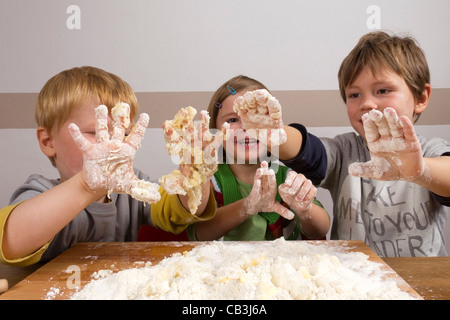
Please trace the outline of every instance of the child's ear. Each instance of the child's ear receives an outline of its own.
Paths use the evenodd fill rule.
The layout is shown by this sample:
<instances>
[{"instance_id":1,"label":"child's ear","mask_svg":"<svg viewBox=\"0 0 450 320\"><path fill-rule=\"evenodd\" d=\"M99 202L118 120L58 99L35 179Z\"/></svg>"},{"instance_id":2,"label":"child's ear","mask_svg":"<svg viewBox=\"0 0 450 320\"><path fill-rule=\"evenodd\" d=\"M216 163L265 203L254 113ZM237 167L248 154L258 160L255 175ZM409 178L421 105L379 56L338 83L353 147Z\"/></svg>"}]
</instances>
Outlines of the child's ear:
<instances>
[{"instance_id":1,"label":"child's ear","mask_svg":"<svg viewBox=\"0 0 450 320\"><path fill-rule=\"evenodd\" d=\"M53 140L51 134L43 127L38 127L37 130L37 137L41 151L48 157L51 158L55 156L55 152L53 144Z\"/></svg>"},{"instance_id":2,"label":"child's ear","mask_svg":"<svg viewBox=\"0 0 450 320\"><path fill-rule=\"evenodd\" d=\"M421 97L416 101L415 106L414 113L418 114L423 112L426 108L429 102L431 94L431 88L430 84L426 84L424 91L422 93Z\"/></svg>"}]
</instances>

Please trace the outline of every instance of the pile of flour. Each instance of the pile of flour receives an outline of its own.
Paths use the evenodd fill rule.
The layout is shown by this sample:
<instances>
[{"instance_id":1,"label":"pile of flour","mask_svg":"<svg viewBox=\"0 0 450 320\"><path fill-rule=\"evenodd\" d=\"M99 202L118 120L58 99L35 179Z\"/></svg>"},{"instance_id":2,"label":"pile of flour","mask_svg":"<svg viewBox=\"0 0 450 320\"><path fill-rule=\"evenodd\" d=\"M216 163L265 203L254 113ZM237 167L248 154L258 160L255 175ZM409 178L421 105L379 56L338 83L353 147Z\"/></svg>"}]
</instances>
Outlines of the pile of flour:
<instances>
[{"instance_id":1,"label":"pile of flour","mask_svg":"<svg viewBox=\"0 0 450 320\"><path fill-rule=\"evenodd\" d=\"M189 252L177 253L163 260L156 265L124 270L116 273L102 272L103 278L93 280L70 298L74 299L413 299L410 295L400 290L395 281L382 279L384 273L380 268L380 264L369 261L368 256L362 253L349 252L342 247L296 241L286 241L282 238L274 241L256 242L214 242L196 247Z\"/></svg>"}]
</instances>

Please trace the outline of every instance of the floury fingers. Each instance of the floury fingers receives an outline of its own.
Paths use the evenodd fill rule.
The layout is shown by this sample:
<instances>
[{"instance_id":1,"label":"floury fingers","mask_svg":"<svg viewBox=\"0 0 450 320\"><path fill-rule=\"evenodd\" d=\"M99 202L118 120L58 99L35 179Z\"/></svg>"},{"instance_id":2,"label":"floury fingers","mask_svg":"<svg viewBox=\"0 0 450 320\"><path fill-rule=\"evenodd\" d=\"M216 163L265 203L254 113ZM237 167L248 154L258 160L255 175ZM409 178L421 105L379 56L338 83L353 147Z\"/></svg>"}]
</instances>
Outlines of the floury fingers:
<instances>
[{"instance_id":1,"label":"floury fingers","mask_svg":"<svg viewBox=\"0 0 450 320\"><path fill-rule=\"evenodd\" d=\"M139 147L149 121L149 117L146 113L141 114L137 123L131 130L129 135L125 138L125 133L130 124L130 109L128 104L124 103L119 103L110 111L113 119L111 136L108 129L108 110L105 105L101 105L96 108L96 139L95 143L91 143L86 137L82 135L77 125L72 122L69 126L69 131L74 141L83 154L83 177L87 185L94 191L107 190L109 196L112 192L129 194L134 198L147 203L154 203L160 200L159 185L150 182L138 179L134 173L133 168L133 160L136 152Z\"/></svg>"},{"instance_id":2,"label":"floury fingers","mask_svg":"<svg viewBox=\"0 0 450 320\"><path fill-rule=\"evenodd\" d=\"M365 138L371 156L371 160L363 163L357 162L350 164L348 170L351 175L358 177L370 178L389 181L398 180L413 182L419 179L431 180L429 173L429 169L422 157L422 149L419 139L415 133L411 120L405 116L398 116L394 108L387 107L381 112L377 110L372 110L362 116L364 128Z\"/></svg>"},{"instance_id":3,"label":"floury fingers","mask_svg":"<svg viewBox=\"0 0 450 320\"><path fill-rule=\"evenodd\" d=\"M234 110L242 120L244 129L248 130L252 129L257 131L262 130L267 130L263 133L258 133L257 136L265 145L275 146L283 144L287 139L286 134L283 128L282 113L281 106L278 100L274 97L265 89L258 89L260 90L249 91L237 98L233 107Z\"/></svg>"},{"instance_id":4,"label":"floury fingers","mask_svg":"<svg viewBox=\"0 0 450 320\"><path fill-rule=\"evenodd\" d=\"M218 160L218 154L217 150L222 143L223 133L219 130L214 136L209 129L209 123L210 117L206 111L201 111L199 117L200 121L194 121L197 112L194 108L189 106L178 111L173 120L168 120L163 123L163 127L166 146L171 156L180 156L179 168L168 175L163 176L159 181L168 194L173 194L188 195L189 198L188 203L191 214L195 214L200 203L202 194L202 184L208 181L217 170Z\"/></svg>"}]
</instances>

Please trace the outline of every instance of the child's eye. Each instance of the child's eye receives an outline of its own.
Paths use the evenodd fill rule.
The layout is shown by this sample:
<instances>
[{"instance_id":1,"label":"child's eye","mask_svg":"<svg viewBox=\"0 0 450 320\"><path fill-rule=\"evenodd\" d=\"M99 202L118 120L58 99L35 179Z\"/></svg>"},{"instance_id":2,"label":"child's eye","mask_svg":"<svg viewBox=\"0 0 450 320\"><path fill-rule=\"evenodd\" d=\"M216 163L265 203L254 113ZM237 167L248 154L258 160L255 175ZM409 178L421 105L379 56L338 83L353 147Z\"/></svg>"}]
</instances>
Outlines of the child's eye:
<instances>
[{"instance_id":1,"label":"child's eye","mask_svg":"<svg viewBox=\"0 0 450 320\"><path fill-rule=\"evenodd\" d=\"M358 93L350 93L349 95L348 93L348 98L351 99L357 98L361 95Z\"/></svg>"},{"instance_id":2,"label":"child's eye","mask_svg":"<svg viewBox=\"0 0 450 320\"><path fill-rule=\"evenodd\" d=\"M386 94L390 92L390 90L388 89L383 88L383 89L378 90L377 93L380 94Z\"/></svg>"},{"instance_id":3,"label":"child's eye","mask_svg":"<svg viewBox=\"0 0 450 320\"><path fill-rule=\"evenodd\" d=\"M239 119L237 118L231 118L227 120L227 123L234 123L239 121Z\"/></svg>"}]
</instances>

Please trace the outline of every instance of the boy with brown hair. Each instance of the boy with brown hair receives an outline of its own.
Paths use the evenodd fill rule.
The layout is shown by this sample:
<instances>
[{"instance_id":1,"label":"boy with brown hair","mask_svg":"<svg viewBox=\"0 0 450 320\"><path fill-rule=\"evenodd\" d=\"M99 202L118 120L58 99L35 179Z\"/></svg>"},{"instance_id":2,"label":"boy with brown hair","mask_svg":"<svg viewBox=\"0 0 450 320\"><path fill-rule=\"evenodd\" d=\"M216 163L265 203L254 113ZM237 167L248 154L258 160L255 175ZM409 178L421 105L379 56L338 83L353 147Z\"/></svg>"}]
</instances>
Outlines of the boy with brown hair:
<instances>
[{"instance_id":1,"label":"boy with brown hair","mask_svg":"<svg viewBox=\"0 0 450 320\"><path fill-rule=\"evenodd\" d=\"M195 217L188 211L187 196L167 195L164 189L150 182L147 175L134 168L132 162L149 120L148 114L141 114L135 126L127 130L137 112L137 100L131 87L118 76L94 67L81 67L63 71L51 78L40 91L36 107L37 137L40 148L58 170L60 179L48 179L40 175L31 175L25 183L14 192L11 198L11 205L0 210L0 262L18 265L26 265L41 261L48 261L78 242L87 241L136 241L140 225L151 224L166 231L179 232L190 223L210 218L215 215L215 202L208 183L203 187L202 200Z\"/></svg>"},{"instance_id":2,"label":"boy with brown hair","mask_svg":"<svg viewBox=\"0 0 450 320\"><path fill-rule=\"evenodd\" d=\"M431 93L430 77L425 55L412 38L391 36L384 32L373 32L362 37L356 46L343 61L338 74L341 95L346 104L349 120L356 133L352 132L339 135L334 138L317 138L307 132L302 125L296 124L286 127L287 141L279 147L280 158L284 164L305 175L320 181L319 186L329 190L333 201L333 221L331 239L350 240L364 240L379 256L447 256L443 233L447 215L445 207L450 205L450 143L438 138L427 139L416 136L412 122L427 108ZM253 126L248 122L247 127Z\"/></svg>"}]
</instances>

